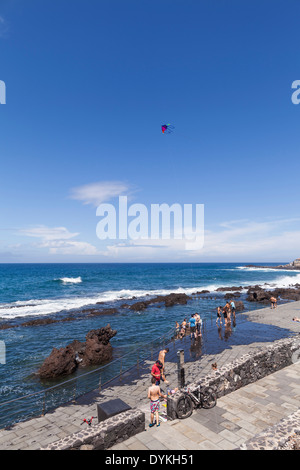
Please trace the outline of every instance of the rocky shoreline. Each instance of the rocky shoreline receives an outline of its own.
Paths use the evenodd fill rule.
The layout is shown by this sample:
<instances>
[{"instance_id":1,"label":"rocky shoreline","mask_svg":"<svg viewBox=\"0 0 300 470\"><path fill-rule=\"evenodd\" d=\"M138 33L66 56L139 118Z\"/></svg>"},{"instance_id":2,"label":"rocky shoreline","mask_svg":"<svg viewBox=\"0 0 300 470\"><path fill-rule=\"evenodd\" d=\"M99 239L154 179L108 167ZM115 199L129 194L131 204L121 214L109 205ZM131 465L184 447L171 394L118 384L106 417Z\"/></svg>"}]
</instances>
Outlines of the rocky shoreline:
<instances>
[{"instance_id":1,"label":"rocky shoreline","mask_svg":"<svg viewBox=\"0 0 300 470\"><path fill-rule=\"evenodd\" d=\"M246 265L245 268L250 268L263 269L286 270L296 271L300 271L300 267L296 267L289 265L267 266L269 265L264 266L250 265Z\"/></svg>"},{"instance_id":2,"label":"rocky shoreline","mask_svg":"<svg viewBox=\"0 0 300 470\"><path fill-rule=\"evenodd\" d=\"M4 322L0 324L0 330L4 330L10 328L39 326L48 325L61 322L69 322L83 317L92 317L110 315L116 314L125 309L138 312L144 310L153 304L159 307L163 306L168 308L177 305L185 305L191 300L197 296L208 295L214 296L218 293L223 293L224 300L236 299L242 296L242 292L246 295L245 299L249 302L257 302L263 304L270 303L270 298L275 297L280 300L287 301L295 301L300 300L300 284L296 284L286 288L276 288L272 290L264 288L260 285L251 286L227 286L218 288L214 291L203 290L194 292L189 295L182 293L172 293L165 295L161 295L148 299L139 300L131 304L127 303L120 304L120 307L95 307L85 308L73 313L66 317L57 318L57 313L53 319L50 315L45 318L32 319L18 324ZM244 309L240 301L239 310ZM128 301L137 300L133 296ZM98 304L101 305L100 301Z\"/></svg>"},{"instance_id":3,"label":"rocky shoreline","mask_svg":"<svg viewBox=\"0 0 300 470\"><path fill-rule=\"evenodd\" d=\"M272 269L279 270L277 269L296 271L300 271L300 260L298 259L288 264L282 265L273 266L267 265L263 266L259 265L252 265L252 264L244 266L247 268L268 269Z\"/></svg>"},{"instance_id":4,"label":"rocky shoreline","mask_svg":"<svg viewBox=\"0 0 300 470\"><path fill-rule=\"evenodd\" d=\"M30 320L18 325L4 323L0 326L0 330L22 326L27 327L46 325L61 322L73 321L79 318L95 316L112 315L118 313L123 309L127 309L131 311L142 311L152 305L159 307L163 306L167 308L177 305L185 305L196 296L222 294L222 298L226 301L232 299L235 301L237 311L243 311L245 308L242 300L235 300L240 298L242 294L247 302L254 302L260 304L270 304L271 297L275 297L280 301L287 302L300 300L300 284L296 284L287 288L276 288L272 290L263 287L259 285L251 286L227 286L218 288L213 293L207 290L197 291L189 295L182 293L173 293L165 295L161 295L148 299L139 300L132 303L122 303L119 308L112 307L110 308L93 307L84 309L80 311L80 316L76 313L64 318L46 318ZM108 341L114 337L117 332L112 330L108 324L105 328L90 331L86 336L86 342L84 343L75 340L65 348L53 349L50 355L44 362L37 375L42 379L50 379L73 373L78 367L82 367L101 364L110 361L112 356L112 347ZM137 300L133 296L129 301Z\"/></svg>"}]
</instances>

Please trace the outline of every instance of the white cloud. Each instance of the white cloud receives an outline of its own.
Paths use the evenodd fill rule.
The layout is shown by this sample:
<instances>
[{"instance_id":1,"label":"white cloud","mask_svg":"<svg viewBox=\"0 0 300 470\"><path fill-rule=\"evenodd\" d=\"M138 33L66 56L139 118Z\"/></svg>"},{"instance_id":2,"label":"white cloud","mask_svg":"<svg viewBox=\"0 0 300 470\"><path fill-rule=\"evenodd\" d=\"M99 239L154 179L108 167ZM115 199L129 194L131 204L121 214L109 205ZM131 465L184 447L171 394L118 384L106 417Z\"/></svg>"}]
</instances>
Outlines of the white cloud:
<instances>
[{"instance_id":1,"label":"white cloud","mask_svg":"<svg viewBox=\"0 0 300 470\"><path fill-rule=\"evenodd\" d=\"M5 36L9 28L8 22L1 16L0 17L0 38Z\"/></svg>"},{"instance_id":2,"label":"white cloud","mask_svg":"<svg viewBox=\"0 0 300 470\"><path fill-rule=\"evenodd\" d=\"M118 181L104 181L102 182L97 182L88 184L72 189L70 196L73 199L81 201L85 204L91 204L97 207L102 203L123 195L130 195L132 192L132 188L128 184Z\"/></svg>"},{"instance_id":3,"label":"white cloud","mask_svg":"<svg viewBox=\"0 0 300 470\"><path fill-rule=\"evenodd\" d=\"M235 262L256 261L270 261L281 262L290 261L300 256L300 218L271 220L267 219L255 221L244 219L220 223L215 229L205 229L204 246L201 250L186 250L186 239L163 239L111 240L101 241L101 248L97 248L92 244L79 239L79 233L70 232L66 227L49 227L42 225L24 229L17 231L22 235L37 239L37 243L31 246L36 250L47 249L50 255L86 256L90 259L103 259L114 262L160 262L172 262L230 261ZM29 247L19 245L13 249L11 245L0 251L25 252Z\"/></svg>"},{"instance_id":4,"label":"white cloud","mask_svg":"<svg viewBox=\"0 0 300 470\"><path fill-rule=\"evenodd\" d=\"M49 254L72 255L86 255L90 256L99 254L98 250L92 245L86 242L58 240L48 241L42 242L39 246L42 248L49 248Z\"/></svg>"},{"instance_id":5,"label":"white cloud","mask_svg":"<svg viewBox=\"0 0 300 470\"><path fill-rule=\"evenodd\" d=\"M242 220L241 222L235 221L234 223L220 224L223 229L216 232L206 231L203 254L209 257L216 257L220 256L245 258L244 259L257 256L262 259L266 259L271 257L276 260L287 257L295 257L299 256L300 248L300 230L299 223L300 219L295 218L293 219L285 219L257 221ZM298 226L292 227L295 222Z\"/></svg>"},{"instance_id":6,"label":"white cloud","mask_svg":"<svg viewBox=\"0 0 300 470\"><path fill-rule=\"evenodd\" d=\"M19 230L20 233L26 236L33 237L41 238L47 240L53 240L70 239L75 237L79 235L79 233L71 233L64 227L58 227L50 228L41 224L40 226L24 229Z\"/></svg>"},{"instance_id":7,"label":"white cloud","mask_svg":"<svg viewBox=\"0 0 300 470\"><path fill-rule=\"evenodd\" d=\"M81 241L77 241L71 240L79 235L79 233L70 233L66 227L56 227L52 228L45 226L39 226L30 228L18 230L20 234L27 236L41 239L41 242L35 245L39 248L48 248L50 254L69 255L86 255L90 256L99 254L99 253L96 247L89 243Z\"/></svg>"},{"instance_id":8,"label":"white cloud","mask_svg":"<svg viewBox=\"0 0 300 470\"><path fill-rule=\"evenodd\" d=\"M299 225L300 219L291 219L252 221L244 220L220 223L217 230L205 230L204 247L199 250L190 251L185 249L186 245L186 239L178 240L131 240L126 243L111 244L106 247L106 251L102 252L106 257L122 261L139 260L168 261L199 261L208 260L217 261L221 260L234 261L260 260L288 261L300 256L300 229ZM297 223L298 227L292 227L293 223Z\"/></svg>"}]
</instances>

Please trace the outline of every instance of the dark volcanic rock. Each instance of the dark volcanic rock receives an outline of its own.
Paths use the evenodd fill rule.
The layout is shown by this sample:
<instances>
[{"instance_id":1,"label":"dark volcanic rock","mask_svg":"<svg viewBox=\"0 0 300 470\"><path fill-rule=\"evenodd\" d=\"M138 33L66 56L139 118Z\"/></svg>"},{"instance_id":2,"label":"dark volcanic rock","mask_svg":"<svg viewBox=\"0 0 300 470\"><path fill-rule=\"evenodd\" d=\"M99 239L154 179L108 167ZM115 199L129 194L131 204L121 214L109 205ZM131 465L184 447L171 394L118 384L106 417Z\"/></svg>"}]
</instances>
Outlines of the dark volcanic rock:
<instances>
[{"instance_id":1,"label":"dark volcanic rock","mask_svg":"<svg viewBox=\"0 0 300 470\"><path fill-rule=\"evenodd\" d=\"M70 346L66 346L68 347L58 349L54 347L50 355L44 362L42 366L38 372L39 377L43 379L55 378L64 375L68 375L74 372L77 368L77 364L73 348Z\"/></svg>"},{"instance_id":2,"label":"dark volcanic rock","mask_svg":"<svg viewBox=\"0 0 300 470\"><path fill-rule=\"evenodd\" d=\"M6 324L1 324L0 326L0 330L3 330L16 327L16 325Z\"/></svg>"},{"instance_id":3,"label":"dark volcanic rock","mask_svg":"<svg viewBox=\"0 0 300 470\"><path fill-rule=\"evenodd\" d=\"M272 291L272 293L275 297L279 297L283 299L296 301L300 300L300 288L296 285L292 287L294 288L276 288L276 289Z\"/></svg>"},{"instance_id":4,"label":"dark volcanic rock","mask_svg":"<svg viewBox=\"0 0 300 470\"><path fill-rule=\"evenodd\" d=\"M300 266L299 265L287 264L285 265L272 266L268 265L264 266L256 265L248 265L244 267L249 268L255 268L260 269L264 268L277 270L281 269L285 270L289 270L293 271L294 270L298 271L300 270Z\"/></svg>"},{"instance_id":5,"label":"dark volcanic rock","mask_svg":"<svg viewBox=\"0 0 300 470\"><path fill-rule=\"evenodd\" d=\"M149 301L141 301L133 304L129 307L131 311L132 310L137 311L144 310L149 305Z\"/></svg>"},{"instance_id":6,"label":"dark volcanic rock","mask_svg":"<svg viewBox=\"0 0 300 470\"><path fill-rule=\"evenodd\" d=\"M117 313L118 313L118 309L114 308L110 308L100 309L100 310L96 308L89 308L84 310L81 312L90 316L110 315Z\"/></svg>"},{"instance_id":7,"label":"dark volcanic rock","mask_svg":"<svg viewBox=\"0 0 300 470\"><path fill-rule=\"evenodd\" d=\"M245 306L244 308L244 303L241 301L234 301L236 309L236 311L240 311L244 310Z\"/></svg>"},{"instance_id":8,"label":"dark volcanic rock","mask_svg":"<svg viewBox=\"0 0 300 470\"><path fill-rule=\"evenodd\" d=\"M239 292L231 292L233 293L228 293L224 295L224 298L227 300L234 299L232 298L237 298L241 296L241 293Z\"/></svg>"},{"instance_id":9,"label":"dark volcanic rock","mask_svg":"<svg viewBox=\"0 0 300 470\"><path fill-rule=\"evenodd\" d=\"M109 341L112 337L116 335L116 330L112 330L109 325L107 327L96 330L91 330L86 336L86 342L84 350L82 357L81 358L79 354L80 359L82 358L82 366L96 365L102 363L107 362L111 359L112 355L112 347Z\"/></svg>"},{"instance_id":10,"label":"dark volcanic rock","mask_svg":"<svg viewBox=\"0 0 300 470\"><path fill-rule=\"evenodd\" d=\"M79 366L82 367L101 364L110 360L112 356L112 347L109 340L116 335L117 331L111 329L109 324L107 326L96 330L91 330L86 336L86 342L81 342L76 340L64 348L53 348L53 349L50 355L44 362L38 372L38 376L43 379L49 379L58 377L64 375L68 375L74 372Z\"/></svg>"},{"instance_id":11,"label":"dark volcanic rock","mask_svg":"<svg viewBox=\"0 0 300 470\"><path fill-rule=\"evenodd\" d=\"M286 288L277 288L271 291L269 290L265 290L259 286L255 286L248 289L247 294L248 294L247 301L254 302L269 303L272 296L278 299L279 298L287 300L291 300L296 301L300 300L300 289L296 284L295 286Z\"/></svg>"},{"instance_id":12,"label":"dark volcanic rock","mask_svg":"<svg viewBox=\"0 0 300 470\"><path fill-rule=\"evenodd\" d=\"M175 293L171 293L165 297L165 306L168 307L178 304L183 305L187 304L187 300L191 298L190 297L184 293L180 293L176 294Z\"/></svg>"},{"instance_id":13,"label":"dark volcanic rock","mask_svg":"<svg viewBox=\"0 0 300 470\"><path fill-rule=\"evenodd\" d=\"M217 292L230 291L235 291L242 290L243 288L242 286L236 287L237 286L233 286L231 287L221 287L216 289Z\"/></svg>"},{"instance_id":14,"label":"dark volcanic rock","mask_svg":"<svg viewBox=\"0 0 300 470\"><path fill-rule=\"evenodd\" d=\"M160 295L153 298L149 300L141 301L137 302L133 304L129 307L131 310L138 311L143 310L149 306L151 304L159 303L163 303L164 302L166 307L168 307L173 306L178 304L183 305L187 303L187 300L191 298L192 297L190 297L184 293L170 293L172 294L164 295ZM127 307L126 303L125 306Z\"/></svg>"},{"instance_id":15,"label":"dark volcanic rock","mask_svg":"<svg viewBox=\"0 0 300 470\"><path fill-rule=\"evenodd\" d=\"M250 288L247 292L248 296L246 300L250 302L262 302L266 303L269 302L273 294L269 291L266 291L258 286L254 286L256 287Z\"/></svg>"}]
</instances>

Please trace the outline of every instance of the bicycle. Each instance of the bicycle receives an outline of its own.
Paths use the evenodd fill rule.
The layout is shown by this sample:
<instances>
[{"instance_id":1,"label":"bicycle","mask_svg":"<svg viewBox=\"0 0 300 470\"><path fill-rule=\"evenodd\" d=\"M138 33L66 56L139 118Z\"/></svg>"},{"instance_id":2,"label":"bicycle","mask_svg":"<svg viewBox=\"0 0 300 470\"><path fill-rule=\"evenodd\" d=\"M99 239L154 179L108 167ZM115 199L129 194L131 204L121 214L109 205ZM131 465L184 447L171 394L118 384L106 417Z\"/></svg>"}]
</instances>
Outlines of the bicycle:
<instances>
[{"instance_id":1,"label":"bicycle","mask_svg":"<svg viewBox=\"0 0 300 470\"><path fill-rule=\"evenodd\" d=\"M201 391L201 386L199 385L192 393L187 389L184 390L178 400L176 406L176 412L179 419L183 419L187 418L192 415L194 408L198 408L202 407L205 409L211 409L216 405L217 401L217 395L211 388L204 392Z\"/></svg>"}]
</instances>

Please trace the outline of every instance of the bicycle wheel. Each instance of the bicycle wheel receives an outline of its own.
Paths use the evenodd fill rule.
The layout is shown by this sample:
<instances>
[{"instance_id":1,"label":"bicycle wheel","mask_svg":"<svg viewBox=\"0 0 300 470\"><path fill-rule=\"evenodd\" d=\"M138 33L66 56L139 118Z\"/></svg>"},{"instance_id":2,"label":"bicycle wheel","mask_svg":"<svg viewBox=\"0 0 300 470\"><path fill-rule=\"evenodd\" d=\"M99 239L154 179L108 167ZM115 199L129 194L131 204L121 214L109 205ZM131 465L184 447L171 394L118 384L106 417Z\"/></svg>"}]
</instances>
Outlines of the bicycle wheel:
<instances>
[{"instance_id":1,"label":"bicycle wheel","mask_svg":"<svg viewBox=\"0 0 300 470\"><path fill-rule=\"evenodd\" d=\"M203 408L207 409L211 409L212 408L216 405L217 401L217 398L216 393L209 389L207 392L203 393L201 398L202 400L202 404Z\"/></svg>"},{"instance_id":2,"label":"bicycle wheel","mask_svg":"<svg viewBox=\"0 0 300 470\"><path fill-rule=\"evenodd\" d=\"M193 412L193 404L192 400L190 396L185 394L181 396L177 402L176 408L176 412L179 419L184 419L190 417Z\"/></svg>"}]
</instances>

